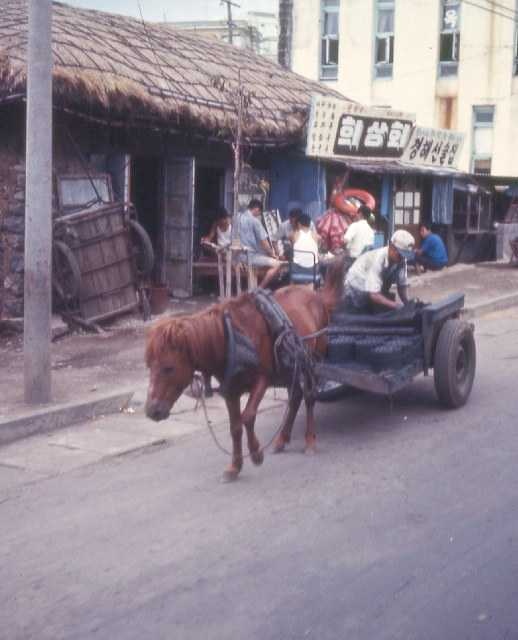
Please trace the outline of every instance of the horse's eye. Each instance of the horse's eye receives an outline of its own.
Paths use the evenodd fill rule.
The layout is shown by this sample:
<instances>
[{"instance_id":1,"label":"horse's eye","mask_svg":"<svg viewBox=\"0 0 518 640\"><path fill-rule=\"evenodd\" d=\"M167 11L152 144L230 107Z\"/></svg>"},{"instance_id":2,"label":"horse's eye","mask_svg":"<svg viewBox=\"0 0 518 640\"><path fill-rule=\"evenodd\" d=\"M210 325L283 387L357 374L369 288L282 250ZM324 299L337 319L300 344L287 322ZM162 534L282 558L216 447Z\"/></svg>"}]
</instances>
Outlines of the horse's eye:
<instances>
[{"instance_id":1,"label":"horse's eye","mask_svg":"<svg viewBox=\"0 0 518 640\"><path fill-rule=\"evenodd\" d=\"M164 367L162 368L162 372L166 375L170 375L175 372L173 371L175 370L174 366L167 366L169 367Z\"/></svg>"}]
</instances>

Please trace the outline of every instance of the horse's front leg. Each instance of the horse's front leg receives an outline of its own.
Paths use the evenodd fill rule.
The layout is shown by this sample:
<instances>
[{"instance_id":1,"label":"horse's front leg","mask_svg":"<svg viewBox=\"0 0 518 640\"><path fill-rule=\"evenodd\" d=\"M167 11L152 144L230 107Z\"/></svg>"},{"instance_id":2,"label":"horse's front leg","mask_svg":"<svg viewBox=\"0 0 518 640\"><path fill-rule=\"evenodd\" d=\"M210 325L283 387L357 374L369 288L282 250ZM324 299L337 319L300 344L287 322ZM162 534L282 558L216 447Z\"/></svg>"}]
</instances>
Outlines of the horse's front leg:
<instances>
[{"instance_id":1,"label":"horse's front leg","mask_svg":"<svg viewBox=\"0 0 518 640\"><path fill-rule=\"evenodd\" d=\"M310 455L316 453L316 435L314 413L314 407L315 403L314 399L305 399L306 409L306 420L305 447L304 452Z\"/></svg>"},{"instance_id":2,"label":"horse's front leg","mask_svg":"<svg viewBox=\"0 0 518 640\"><path fill-rule=\"evenodd\" d=\"M242 425L240 407L240 396L235 396L225 399L230 421L230 429L233 445L232 462L223 473L223 480L227 482L236 480L241 470L243 464L242 441Z\"/></svg>"},{"instance_id":3,"label":"horse's front leg","mask_svg":"<svg viewBox=\"0 0 518 640\"><path fill-rule=\"evenodd\" d=\"M274 444L274 453L279 453L284 451L286 445L290 442L293 425L301 403L303 395L301 388L296 384L289 399L289 406L288 411L283 428L277 437Z\"/></svg>"},{"instance_id":4,"label":"horse's front leg","mask_svg":"<svg viewBox=\"0 0 518 640\"><path fill-rule=\"evenodd\" d=\"M259 405L262 400L269 385L268 378L264 376L260 376L252 388L248 401L242 415L242 421L245 426L247 435L249 452L252 462L256 465L262 465L264 458L264 453L260 449L260 444L255 434L254 427Z\"/></svg>"}]
</instances>

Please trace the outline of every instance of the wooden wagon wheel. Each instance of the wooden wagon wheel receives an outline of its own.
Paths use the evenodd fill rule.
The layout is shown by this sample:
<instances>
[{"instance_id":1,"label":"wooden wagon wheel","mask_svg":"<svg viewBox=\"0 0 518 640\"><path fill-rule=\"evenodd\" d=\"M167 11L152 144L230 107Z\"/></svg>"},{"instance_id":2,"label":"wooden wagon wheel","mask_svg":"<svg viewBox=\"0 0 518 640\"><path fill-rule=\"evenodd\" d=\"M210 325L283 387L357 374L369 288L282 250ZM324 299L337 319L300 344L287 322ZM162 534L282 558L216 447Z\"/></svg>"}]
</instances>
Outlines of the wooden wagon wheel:
<instances>
[{"instance_id":1,"label":"wooden wagon wheel","mask_svg":"<svg viewBox=\"0 0 518 640\"><path fill-rule=\"evenodd\" d=\"M81 282L81 271L78 263L71 249L63 241L54 241L53 245L52 260L52 286L60 304L68 306L78 298Z\"/></svg>"},{"instance_id":2,"label":"wooden wagon wheel","mask_svg":"<svg viewBox=\"0 0 518 640\"><path fill-rule=\"evenodd\" d=\"M129 223L131 234L131 240L136 262L137 271L140 278L146 278L151 272L153 268L155 259L152 243L147 232L137 221L130 219Z\"/></svg>"}]
</instances>

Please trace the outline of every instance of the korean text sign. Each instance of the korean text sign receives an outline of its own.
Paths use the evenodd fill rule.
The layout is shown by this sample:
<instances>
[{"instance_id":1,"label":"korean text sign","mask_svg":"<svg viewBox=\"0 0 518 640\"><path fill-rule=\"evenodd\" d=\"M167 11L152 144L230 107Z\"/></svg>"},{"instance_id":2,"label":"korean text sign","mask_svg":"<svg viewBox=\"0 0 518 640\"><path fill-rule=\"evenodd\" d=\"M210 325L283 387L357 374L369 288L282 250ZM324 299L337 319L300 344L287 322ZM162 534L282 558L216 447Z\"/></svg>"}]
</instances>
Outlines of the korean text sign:
<instances>
[{"instance_id":1,"label":"korean text sign","mask_svg":"<svg viewBox=\"0 0 518 640\"><path fill-rule=\"evenodd\" d=\"M415 164L449 168L453 169L457 168L464 140L464 134L456 131L449 130L415 127L410 139L407 147L401 159L405 162Z\"/></svg>"},{"instance_id":2,"label":"korean text sign","mask_svg":"<svg viewBox=\"0 0 518 640\"><path fill-rule=\"evenodd\" d=\"M306 155L331 158L344 156L394 158L399 158L409 141L414 123L414 119L411 115L387 109L366 108L361 105L316 95L313 99L308 132Z\"/></svg>"}]
</instances>

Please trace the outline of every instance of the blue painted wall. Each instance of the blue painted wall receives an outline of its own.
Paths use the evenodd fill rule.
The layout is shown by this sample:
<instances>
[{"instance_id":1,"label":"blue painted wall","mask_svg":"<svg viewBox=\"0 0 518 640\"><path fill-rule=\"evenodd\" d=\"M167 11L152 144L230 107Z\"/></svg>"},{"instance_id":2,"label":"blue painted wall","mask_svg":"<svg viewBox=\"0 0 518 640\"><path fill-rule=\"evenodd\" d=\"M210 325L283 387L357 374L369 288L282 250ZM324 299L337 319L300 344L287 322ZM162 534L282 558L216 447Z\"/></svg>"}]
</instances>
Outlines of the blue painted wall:
<instances>
[{"instance_id":1,"label":"blue painted wall","mask_svg":"<svg viewBox=\"0 0 518 640\"><path fill-rule=\"evenodd\" d=\"M289 154L280 154L271 161L271 187L269 204L270 208L279 210L283 219L287 217L289 208L293 206L300 206L315 219L325 211L326 205L326 191L325 168L318 160L297 155Z\"/></svg>"}]
</instances>

